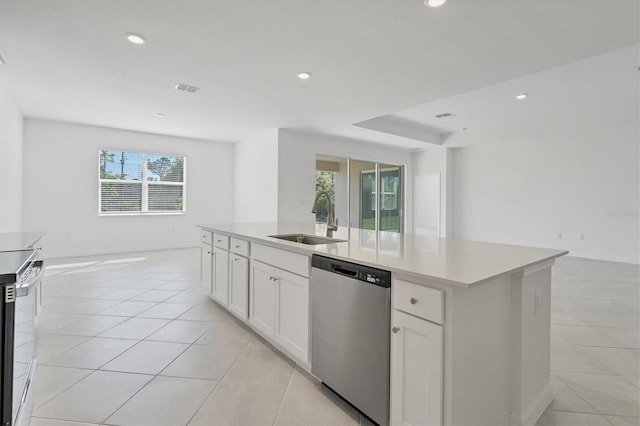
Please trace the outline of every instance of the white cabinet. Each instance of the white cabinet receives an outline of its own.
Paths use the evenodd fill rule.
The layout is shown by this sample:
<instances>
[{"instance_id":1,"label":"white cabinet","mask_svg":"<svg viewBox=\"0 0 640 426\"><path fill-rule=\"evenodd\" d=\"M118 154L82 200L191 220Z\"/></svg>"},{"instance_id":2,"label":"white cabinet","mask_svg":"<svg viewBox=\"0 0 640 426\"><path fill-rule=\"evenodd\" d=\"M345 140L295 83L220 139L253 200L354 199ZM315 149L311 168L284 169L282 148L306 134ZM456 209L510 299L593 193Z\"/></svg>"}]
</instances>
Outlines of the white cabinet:
<instances>
[{"instance_id":1,"label":"white cabinet","mask_svg":"<svg viewBox=\"0 0 640 426\"><path fill-rule=\"evenodd\" d=\"M258 330L268 336L274 337L275 333L275 309L276 303L275 298L276 290L274 282L275 276L275 268L257 261L252 260L250 265L249 306L249 322Z\"/></svg>"},{"instance_id":2,"label":"white cabinet","mask_svg":"<svg viewBox=\"0 0 640 426\"><path fill-rule=\"evenodd\" d=\"M309 256L258 244L217 232L201 231L201 282L207 294L243 321L248 321L253 328L293 358L308 366L309 362L309 281L310 265Z\"/></svg>"},{"instance_id":3,"label":"white cabinet","mask_svg":"<svg viewBox=\"0 0 640 426\"><path fill-rule=\"evenodd\" d=\"M229 243L230 237L226 235L214 232L212 238L212 242L215 247L221 248L227 250L229 249Z\"/></svg>"},{"instance_id":4,"label":"white cabinet","mask_svg":"<svg viewBox=\"0 0 640 426\"><path fill-rule=\"evenodd\" d=\"M394 308L392 312L391 355L391 425L442 425L443 419L443 326L412 316Z\"/></svg>"},{"instance_id":5,"label":"white cabinet","mask_svg":"<svg viewBox=\"0 0 640 426\"><path fill-rule=\"evenodd\" d=\"M208 295L211 295L212 290L211 283L212 285L213 261L213 250L211 245L207 242L203 242L200 247L201 269L200 282L203 288Z\"/></svg>"},{"instance_id":6,"label":"white cabinet","mask_svg":"<svg viewBox=\"0 0 640 426\"><path fill-rule=\"evenodd\" d=\"M245 257L249 256L249 251L250 245L248 241L243 240L236 238L230 238L230 251Z\"/></svg>"},{"instance_id":7,"label":"white cabinet","mask_svg":"<svg viewBox=\"0 0 640 426\"><path fill-rule=\"evenodd\" d=\"M248 309L248 294L247 290L248 280L248 258L239 255L248 255L250 244L246 241L215 232L201 230L201 284L208 295L231 311L241 319L246 320Z\"/></svg>"},{"instance_id":8,"label":"white cabinet","mask_svg":"<svg viewBox=\"0 0 640 426\"><path fill-rule=\"evenodd\" d=\"M217 301L223 305L228 306L229 272L229 253L225 250L215 247L213 250L213 274L211 296Z\"/></svg>"},{"instance_id":9,"label":"white cabinet","mask_svg":"<svg viewBox=\"0 0 640 426\"><path fill-rule=\"evenodd\" d=\"M248 258L231 253L229 257L229 310L241 319L246 321L248 317L248 276L249 272L248 265Z\"/></svg>"},{"instance_id":10,"label":"white cabinet","mask_svg":"<svg viewBox=\"0 0 640 426\"><path fill-rule=\"evenodd\" d=\"M277 269L276 292L276 311L275 340L286 349L304 362L308 362L309 334L309 279L281 270Z\"/></svg>"},{"instance_id":11,"label":"white cabinet","mask_svg":"<svg viewBox=\"0 0 640 426\"><path fill-rule=\"evenodd\" d=\"M252 259L250 273L250 285L249 322L267 337L272 339L280 346L303 363L308 363L309 353L309 279Z\"/></svg>"}]
</instances>

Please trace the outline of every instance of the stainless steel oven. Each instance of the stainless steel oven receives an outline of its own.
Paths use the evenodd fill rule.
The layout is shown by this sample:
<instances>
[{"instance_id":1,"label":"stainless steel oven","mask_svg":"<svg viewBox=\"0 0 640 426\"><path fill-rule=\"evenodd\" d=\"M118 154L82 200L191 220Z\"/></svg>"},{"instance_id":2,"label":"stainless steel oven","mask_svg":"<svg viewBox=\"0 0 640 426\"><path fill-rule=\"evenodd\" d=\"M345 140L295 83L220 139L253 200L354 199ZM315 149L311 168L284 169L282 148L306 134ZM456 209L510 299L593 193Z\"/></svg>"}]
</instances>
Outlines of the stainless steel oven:
<instances>
[{"instance_id":1,"label":"stainless steel oven","mask_svg":"<svg viewBox=\"0 0 640 426\"><path fill-rule=\"evenodd\" d=\"M35 325L38 294L44 270L43 262L39 257L39 249L0 253L0 265L2 272L0 276L0 284L2 284L2 301L0 309L2 350L1 351L1 416L2 426L19 425L29 425L32 407L32 394L31 389L37 362L35 356Z\"/></svg>"}]
</instances>

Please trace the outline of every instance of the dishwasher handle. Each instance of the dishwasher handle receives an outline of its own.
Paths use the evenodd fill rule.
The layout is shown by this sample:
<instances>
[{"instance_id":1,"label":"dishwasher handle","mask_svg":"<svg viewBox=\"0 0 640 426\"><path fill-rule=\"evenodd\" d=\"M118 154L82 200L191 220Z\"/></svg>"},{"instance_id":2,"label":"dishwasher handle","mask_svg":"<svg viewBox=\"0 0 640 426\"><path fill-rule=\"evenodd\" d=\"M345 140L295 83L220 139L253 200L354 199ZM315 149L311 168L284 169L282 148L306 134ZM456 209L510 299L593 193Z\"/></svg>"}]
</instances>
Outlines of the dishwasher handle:
<instances>
[{"instance_id":1,"label":"dishwasher handle","mask_svg":"<svg viewBox=\"0 0 640 426\"><path fill-rule=\"evenodd\" d=\"M338 265L334 264L333 266L332 264L332 270L333 272L355 278L357 275L358 271L354 269L353 270L346 268L342 265Z\"/></svg>"}]
</instances>

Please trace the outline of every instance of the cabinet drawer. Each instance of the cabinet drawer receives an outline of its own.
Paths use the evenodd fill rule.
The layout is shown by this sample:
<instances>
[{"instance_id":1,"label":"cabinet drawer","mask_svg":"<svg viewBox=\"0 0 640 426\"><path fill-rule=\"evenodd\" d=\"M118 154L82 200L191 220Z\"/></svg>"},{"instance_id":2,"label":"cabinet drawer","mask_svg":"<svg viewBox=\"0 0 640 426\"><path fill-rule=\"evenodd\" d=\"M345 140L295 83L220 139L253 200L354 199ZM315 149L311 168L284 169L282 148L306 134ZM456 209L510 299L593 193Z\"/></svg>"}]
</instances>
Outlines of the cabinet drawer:
<instances>
[{"instance_id":1,"label":"cabinet drawer","mask_svg":"<svg viewBox=\"0 0 640 426\"><path fill-rule=\"evenodd\" d=\"M307 277L309 276L309 256L298 254L287 251L261 245L254 243L251 248L251 257L264 263Z\"/></svg>"},{"instance_id":2,"label":"cabinet drawer","mask_svg":"<svg viewBox=\"0 0 640 426\"><path fill-rule=\"evenodd\" d=\"M249 242L247 241L231 237L230 242L230 250L235 253L240 255L247 256L249 255Z\"/></svg>"},{"instance_id":3,"label":"cabinet drawer","mask_svg":"<svg viewBox=\"0 0 640 426\"><path fill-rule=\"evenodd\" d=\"M217 233L213 233L213 242L214 246L227 250L229 249L229 237L226 235L221 234Z\"/></svg>"},{"instance_id":4,"label":"cabinet drawer","mask_svg":"<svg viewBox=\"0 0 640 426\"><path fill-rule=\"evenodd\" d=\"M209 231L207 231L201 230L201 242L203 243L212 244L213 238L213 233Z\"/></svg>"},{"instance_id":5,"label":"cabinet drawer","mask_svg":"<svg viewBox=\"0 0 640 426\"><path fill-rule=\"evenodd\" d=\"M443 324L443 292L440 290L397 279L393 281L393 299L394 308L439 324Z\"/></svg>"}]
</instances>

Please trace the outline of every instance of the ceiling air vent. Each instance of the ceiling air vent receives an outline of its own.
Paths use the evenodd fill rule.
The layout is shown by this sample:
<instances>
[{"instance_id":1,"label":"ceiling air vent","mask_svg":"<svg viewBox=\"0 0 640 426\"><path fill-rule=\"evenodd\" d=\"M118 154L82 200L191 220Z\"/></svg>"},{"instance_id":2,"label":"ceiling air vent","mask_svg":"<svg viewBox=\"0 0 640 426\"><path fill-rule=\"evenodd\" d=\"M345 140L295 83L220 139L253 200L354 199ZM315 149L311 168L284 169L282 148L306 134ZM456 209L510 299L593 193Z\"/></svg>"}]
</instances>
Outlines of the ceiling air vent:
<instances>
[{"instance_id":1,"label":"ceiling air vent","mask_svg":"<svg viewBox=\"0 0 640 426\"><path fill-rule=\"evenodd\" d=\"M174 87L176 90L183 91L190 93L195 93L199 90L200 90L198 87L192 86L185 84L181 83L177 83Z\"/></svg>"},{"instance_id":2,"label":"ceiling air vent","mask_svg":"<svg viewBox=\"0 0 640 426\"><path fill-rule=\"evenodd\" d=\"M448 113L443 113L435 116L436 118L440 118L455 117L455 114L447 112Z\"/></svg>"}]
</instances>

